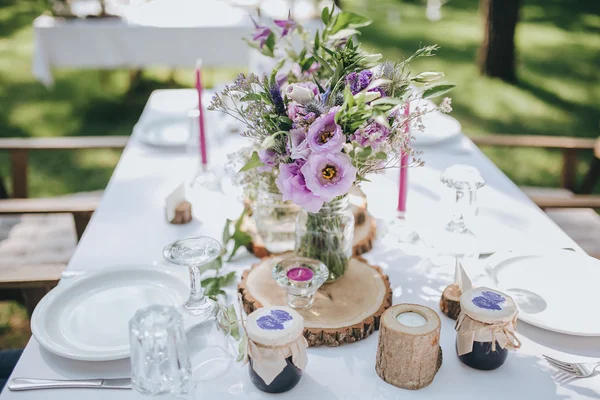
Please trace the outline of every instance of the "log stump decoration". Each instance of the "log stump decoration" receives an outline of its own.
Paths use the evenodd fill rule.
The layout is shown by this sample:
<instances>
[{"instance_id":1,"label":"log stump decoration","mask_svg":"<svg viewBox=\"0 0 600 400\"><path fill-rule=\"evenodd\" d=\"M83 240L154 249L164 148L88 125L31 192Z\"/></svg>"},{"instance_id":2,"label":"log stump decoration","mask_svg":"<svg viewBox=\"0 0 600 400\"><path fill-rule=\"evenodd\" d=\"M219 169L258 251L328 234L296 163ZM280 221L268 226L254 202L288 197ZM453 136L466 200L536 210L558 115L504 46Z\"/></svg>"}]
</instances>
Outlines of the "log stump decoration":
<instances>
[{"instance_id":1,"label":"log stump decoration","mask_svg":"<svg viewBox=\"0 0 600 400\"><path fill-rule=\"evenodd\" d=\"M335 347L345 343L351 343L365 338L378 329L381 315L392 305L392 291L388 278L380 268L370 265L363 259L355 257L351 261L348 269L343 277L335 282L323 285L317 292L313 306L306 310L297 310L305 318L305 336L309 346L328 346ZM248 315L258 308L265 306L286 305L286 293L272 277L271 272L277 262L291 254L266 257L244 272L238 287L244 310Z\"/></svg>"},{"instance_id":2,"label":"log stump decoration","mask_svg":"<svg viewBox=\"0 0 600 400\"><path fill-rule=\"evenodd\" d=\"M383 315L381 319L379 338L376 360L376 371L382 380L395 386L406 389L415 390L428 386L433 380L442 363L442 353L439 342L441 323L439 316L430 308L415 304L400 304L388 309ZM406 312L413 312L421 315L427 321L424 325L413 327L404 325L397 320L397 316Z\"/></svg>"},{"instance_id":3,"label":"log stump decoration","mask_svg":"<svg viewBox=\"0 0 600 400\"><path fill-rule=\"evenodd\" d=\"M460 297L462 292L457 284L451 284L444 290L441 296L440 303L440 307L441 311L451 319L456 320L461 312L460 301Z\"/></svg>"}]
</instances>

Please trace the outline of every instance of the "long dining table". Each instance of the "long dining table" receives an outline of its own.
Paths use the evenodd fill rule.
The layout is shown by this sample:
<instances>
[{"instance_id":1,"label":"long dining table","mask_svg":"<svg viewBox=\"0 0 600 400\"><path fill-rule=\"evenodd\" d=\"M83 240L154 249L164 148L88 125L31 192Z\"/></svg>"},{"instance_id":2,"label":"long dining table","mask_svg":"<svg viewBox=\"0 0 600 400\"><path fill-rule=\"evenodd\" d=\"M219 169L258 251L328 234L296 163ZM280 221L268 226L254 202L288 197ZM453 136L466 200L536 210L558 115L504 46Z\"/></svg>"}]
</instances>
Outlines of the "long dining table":
<instances>
[{"instance_id":1,"label":"long dining table","mask_svg":"<svg viewBox=\"0 0 600 400\"><path fill-rule=\"evenodd\" d=\"M336 347L309 348L306 372L297 387L279 397L289 399L480 399L600 399L600 376L583 379L567 379L546 363L542 354L573 361L586 361L600 357L600 338L572 336L545 330L520 321L517 330L523 346L515 353L511 353L505 365L495 371L478 371L463 365L456 355L454 321L440 313L438 304L442 290L453 281L454 271L453 263L433 263L413 249L406 248L385 234L385 223L381 223L379 236L372 250L363 256L372 264L380 266L389 277L393 291L393 303L419 303L437 310L442 320L440 344L443 351L443 363L432 384L420 391L410 391L397 388L382 381L374 371L378 337L376 333L361 341ZM162 259L162 250L165 245L183 236L200 234L220 238L226 218L232 218L240 213L242 206L237 196L202 190L193 198L194 220L186 225L169 225L164 216L165 198L181 183L192 178L198 165L198 154L190 150L157 148L143 144L136 131L124 152L104 193L103 197L68 266L68 271L86 271L113 265L156 263ZM440 173L448 166L459 163L477 167L487 182L478 195L479 211L487 217L485 228L498 233L494 240L508 240L518 231L520 245L542 246L546 248L568 248L581 251L575 243L558 227L464 135L460 134L448 142L421 148L424 166L410 169L407 220L417 229L444 219L441 205L446 189L439 181ZM94 362L75 361L59 357L45 350L32 337L14 371L13 377L60 379L77 379L121 377L129 376L129 360ZM197 399L252 399L275 398L259 391L251 384L246 366L234 363L223 376L198 384ZM183 116L198 104L195 90L159 90L153 92L140 118L139 124L149 124L164 117ZM0 400L97 399L127 400L144 398L140 393L130 390L61 389L14 392L5 389L0 396ZM366 183L363 188L368 197L370 212L381 220L394 216L398 187L398 170L390 170ZM226 154L246 140L222 131L223 118L210 112L207 121L209 139L209 157L212 164L223 164ZM258 260L250 254L242 252L224 267L240 274ZM485 258L470 263L468 273L485 269ZM226 290L229 302L237 303L234 285ZM586 279L579 275L569 279ZM219 147L213 145L227 140Z\"/></svg>"}]
</instances>

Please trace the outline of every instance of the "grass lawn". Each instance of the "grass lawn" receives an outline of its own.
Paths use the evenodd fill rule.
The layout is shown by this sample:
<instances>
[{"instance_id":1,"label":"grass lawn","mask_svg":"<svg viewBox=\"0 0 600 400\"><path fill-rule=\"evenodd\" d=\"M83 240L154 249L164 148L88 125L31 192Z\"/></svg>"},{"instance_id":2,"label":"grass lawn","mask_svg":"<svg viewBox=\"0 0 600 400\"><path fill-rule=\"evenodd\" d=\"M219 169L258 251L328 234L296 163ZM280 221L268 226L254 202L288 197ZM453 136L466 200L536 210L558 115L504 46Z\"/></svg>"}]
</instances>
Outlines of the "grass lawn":
<instances>
[{"instance_id":1,"label":"grass lawn","mask_svg":"<svg viewBox=\"0 0 600 400\"><path fill-rule=\"evenodd\" d=\"M425 17L425 0L341 0L345 7L373 18L375 23L364 30L363 40L366 48L380 51L389 59L408 55L422 44L438 43L442 47L437 56L415 63L415 70L442 70L458 87L453 93L454 116L459 119L468 134L494 133L563 135L598 137L600 114L600 2L596 0L523 0L517 36L519 82L515 85L479 76L474 60L481 40L483 24L478 15L478 0L449 0L442 9L443 20L430 23ZM129 135L150 93L155 89L167 87L193 87L192 70L179 70L171 81L167 69L154 69L146 71L140 85L133 90L128 90L128 73L124 71L55 70L56 86L50 91L33 79L31 72L33 41L32 20L44 10L44 0L0 0L0 137L78 136L83 135ZM35 153L30 156L30 194L34 197L100 189L105 186L119 157L119 151L100 150L96 151ZM494 150L485 151L514 181L523 185L558 186L562 158L558 152L539 150ZM0 303L0 348L24 345L28 327L23 322L22 312L12 303ZM236 72L212 70L207 76L214 82L229 80ZM0 176L9 176L8 155L0 153ZM589 156L580 162L580 173L584 174Z\"/></svg>"}]
</instances>

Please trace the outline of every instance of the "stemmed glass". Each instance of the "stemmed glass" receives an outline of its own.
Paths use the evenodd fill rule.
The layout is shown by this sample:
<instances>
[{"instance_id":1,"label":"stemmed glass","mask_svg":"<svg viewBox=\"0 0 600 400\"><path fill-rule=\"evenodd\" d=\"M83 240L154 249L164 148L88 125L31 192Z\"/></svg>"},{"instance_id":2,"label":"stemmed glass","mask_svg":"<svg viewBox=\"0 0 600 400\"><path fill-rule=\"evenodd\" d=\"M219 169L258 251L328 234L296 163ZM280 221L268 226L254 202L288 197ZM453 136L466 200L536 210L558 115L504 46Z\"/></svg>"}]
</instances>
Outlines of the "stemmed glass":
<instances>
[{"instance_id":1,"label":"stemmed glass","mask_svg":"<svg viewBox=\"0 0 600 400\"><path fill-rule=\"evenodd\" d=\"M216 240L205 236L196 236L180 239L165 247L163 253L165 259L174 264L187 267L190 275L190 296L186 303L182 304L181 310L186 328L193 373L192 380L199 381L212 378L224 372L229 366L231 362L231 354L229 346L229 341L231 326L226 310L213 300L205 296L204 292L201 286L201 273L214 267L214 263L221 262L218 258L221 252L221 246Z\"/></svg>"},{"instance_id":2,"label":"stemmed glass","mask_svg":"<svg viewBox=\"0 0 600 400\"><path fill-rule=\"evenodd\" d=\"M454 202L451 219L433 238L432 247L441 255L449 255L461 258L477 258L479 255L478 244L475 236L471 229L469 229L468 224L475 216L477 212L476 201L477 190L485 185L485 180L476 168L468 165L457 164L448 168L442 173L440 181L449 188L454 190Z\"/></svg>"}]
</instances>

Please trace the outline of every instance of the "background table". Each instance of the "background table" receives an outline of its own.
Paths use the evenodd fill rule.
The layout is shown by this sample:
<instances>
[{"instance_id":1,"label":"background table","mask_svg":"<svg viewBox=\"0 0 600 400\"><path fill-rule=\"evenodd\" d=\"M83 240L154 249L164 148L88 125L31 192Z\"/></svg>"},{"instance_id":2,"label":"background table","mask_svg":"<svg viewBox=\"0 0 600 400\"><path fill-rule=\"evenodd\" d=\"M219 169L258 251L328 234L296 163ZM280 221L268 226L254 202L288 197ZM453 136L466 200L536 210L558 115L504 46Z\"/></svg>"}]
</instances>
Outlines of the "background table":
<instances>
[{"instance_id":1,"label":"background table","mask_svg":"<svg viewBox=\"0 0 600 400\"><path fill-rule=\"evenodd\" d=\"M280 397L288 399L479 399L596 399L600 397L600 376L558 384L556 373L542 358L543 354L576 361L591 357L600 358L600 338L571 336L550 332L519 322L518 329L523 345L498 371L490 372L473 370L459 362L454 349L454 322L442 315L441 345L445 356L442 366L431 386L416 392L399 389L381 381L375 371L377 334L363 341L335 348L310 348L307 370L296 389ZM242 209L236 199L205 191L194 199L195 222L182 226L169 225L164 218L164 198L184 179L192 176L197 164L197 156L185 152L167 151L145 146L134 138L129 143L106 190L105 194L69 265L70 270L101 268L109 264L148 263L160 260L163 245L185 235L204 234L219 237L226 217L234 217ZM532 242L553 247L577 247L574 243L465 137L461 136L456 142L425 150L425 167L410 170L410 189L408 199L409 218L418 225L428 223L434 210L438 208L443 189L439 181L439 172L453 163L467 163L479 168L488 183L478 196L481 207L502 222L518 229ZM394 293L394 303L409 302L424 304L436 310L442 289L452 280L453 265L434 265L415 255L409 255L399 244L383 238L366 257L371 263L381 266L390 278ZM12 376L55 378L120 377L129 375L128 360L97 363L78 362L60 358L45 351L32 339ZM201 399L272 398L256 389L249 380L246 368L236 364L224 375L201 386ZM4 390L1 400L81 399L92 400L109 398L119 400L140 399L145 398L134 391L73 390L18 392ZM144 122L167 115L182 114L196 103L194 90L166 90L153 93L140 120ZM372 211L382 209L395 210L397 170L375 179L364 187ZM240 255L227 268L240 272L257 260L249 255ZM238 141L232 139L226 150L209 150L212 160L223 162L224 153L230 151ZM220 115L211 114L209 135L223 134L217 127ZM227 289L230 300L234 299L235 287Z\"/></svg>"}]
</instances>

